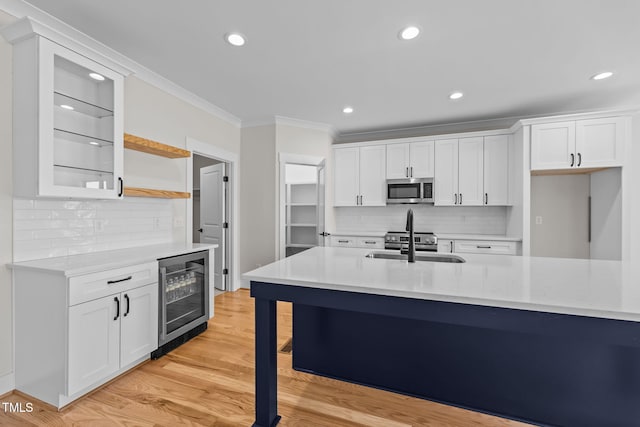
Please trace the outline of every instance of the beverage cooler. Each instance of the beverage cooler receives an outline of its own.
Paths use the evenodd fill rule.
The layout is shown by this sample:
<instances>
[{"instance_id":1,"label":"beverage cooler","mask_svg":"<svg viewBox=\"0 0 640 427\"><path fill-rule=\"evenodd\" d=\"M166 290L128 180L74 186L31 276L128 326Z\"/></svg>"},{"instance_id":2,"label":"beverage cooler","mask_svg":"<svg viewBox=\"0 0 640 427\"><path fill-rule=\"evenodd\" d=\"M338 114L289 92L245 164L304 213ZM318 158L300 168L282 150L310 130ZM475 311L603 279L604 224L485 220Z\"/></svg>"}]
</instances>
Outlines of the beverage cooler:
<instances>
[{"instance_id":1,"label":"beverage cooler","mask_svg":"<svg viewBox=\"0 0 640 427\"><path fill-rule=\"evenodd\" d=\"M207 329L209 298L208 261L209 255L208 250L174 257L159 259L159 348L152 353L152 358L157 358L170 351Z\"/></svg>"}]
</instances>

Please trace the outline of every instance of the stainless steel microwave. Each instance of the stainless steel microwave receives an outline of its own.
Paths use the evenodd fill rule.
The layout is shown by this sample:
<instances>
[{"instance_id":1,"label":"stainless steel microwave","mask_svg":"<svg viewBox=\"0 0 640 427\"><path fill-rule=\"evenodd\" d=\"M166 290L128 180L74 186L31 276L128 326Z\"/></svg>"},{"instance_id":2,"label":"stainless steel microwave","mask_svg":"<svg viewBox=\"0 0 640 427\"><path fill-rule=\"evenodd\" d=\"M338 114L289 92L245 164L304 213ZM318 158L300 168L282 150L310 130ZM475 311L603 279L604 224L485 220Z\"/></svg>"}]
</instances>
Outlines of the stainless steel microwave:
<instances>
[{"instance_id":1,"label":"stainless steel microwave","mask_svg":"<svg viewBox=\"0 0 640 427\"><path fill-rule=\"evenodd\" d=\"M387 204L406 204L429 203L434 203L434 182L433 178L408 178L404 179L387 179Z\"/></svg>"}]
</instances>

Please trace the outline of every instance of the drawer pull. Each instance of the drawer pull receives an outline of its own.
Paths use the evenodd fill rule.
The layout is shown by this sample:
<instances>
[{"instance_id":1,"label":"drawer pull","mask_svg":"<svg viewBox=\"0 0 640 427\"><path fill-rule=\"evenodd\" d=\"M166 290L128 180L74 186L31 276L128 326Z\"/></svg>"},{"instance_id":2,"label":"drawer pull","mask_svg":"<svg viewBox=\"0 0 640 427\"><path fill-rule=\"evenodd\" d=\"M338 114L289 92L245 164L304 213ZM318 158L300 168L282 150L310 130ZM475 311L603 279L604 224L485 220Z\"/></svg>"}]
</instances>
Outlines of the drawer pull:
<instances>
[{"instance_id":1,"label":"drawer pull","mask_svg":"<svg viewBox=\"0 0 640 427\"><path fill-rule=\"evenodd\" d=\"M349 243L349 240L338 240L339 243Z\"/></svg>"},{"instance_id":2,"label":"drawer pull","mask_svg":"<svg viewBox=\"0 0 640 427\"><path fill-rule=\"evenodd\" d=\"M123 316L125 317L129 314L130 310L130 300L128 294L125 294L124 297L126 301L126 310Z\"/></svg>"},{"instance_id":3,"label":"drawer pull","mask_svg":"<svg viewBox=\"0 0 640 427\"><path fill-rule=\"evenodd\" d=\"M480 249L491 249L491 246L487 245L477 245L477 248Z\"/></svg>"},{"instance_id":4,"label":"drawer pull","mask_svg":"<svg viewBox=\"0 0 640 427\"><path fill-rule=\"evenodd\" d=\"M106 283L110 284L108 285L118 283L130 280L132 279L132 276L128 276L128 277L122 279L116 280L110 280Z\"/></svg>"},{"instance_id":5,"label":"drawer pull","mask_svg":"<svg viewBox=\"0 0 640 427\"><path fill-rule=\"evenodd\" d=\"M366 241L363 243L368 244L376 244L376 241Z\"/></svg>"}]
</instances>

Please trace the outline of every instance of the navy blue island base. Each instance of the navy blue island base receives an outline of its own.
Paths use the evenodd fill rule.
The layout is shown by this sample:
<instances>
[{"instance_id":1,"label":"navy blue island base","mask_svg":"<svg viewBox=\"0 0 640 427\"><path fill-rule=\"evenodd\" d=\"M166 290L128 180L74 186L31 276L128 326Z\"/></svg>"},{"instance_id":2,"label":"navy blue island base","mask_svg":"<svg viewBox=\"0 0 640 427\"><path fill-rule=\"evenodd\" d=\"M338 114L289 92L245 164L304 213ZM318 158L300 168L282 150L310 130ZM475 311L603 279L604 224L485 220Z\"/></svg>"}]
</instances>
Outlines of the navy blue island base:
<instances>
[{"instance_id":1,"label":"navy blue island base","mask_svg":"<svg viewBox=\"0 0 640 427\"><path fill-rule=\"evenodd\" d=\"M542 426L593 427L640 426L640 324L635 322L533 311L322 289L251 281L251 296L255 298L256 370L256 420L253 427L274 427L280 420L277 409L276 300L293 302L293 369L417 397Z\"/></svg>"}]
</instances>

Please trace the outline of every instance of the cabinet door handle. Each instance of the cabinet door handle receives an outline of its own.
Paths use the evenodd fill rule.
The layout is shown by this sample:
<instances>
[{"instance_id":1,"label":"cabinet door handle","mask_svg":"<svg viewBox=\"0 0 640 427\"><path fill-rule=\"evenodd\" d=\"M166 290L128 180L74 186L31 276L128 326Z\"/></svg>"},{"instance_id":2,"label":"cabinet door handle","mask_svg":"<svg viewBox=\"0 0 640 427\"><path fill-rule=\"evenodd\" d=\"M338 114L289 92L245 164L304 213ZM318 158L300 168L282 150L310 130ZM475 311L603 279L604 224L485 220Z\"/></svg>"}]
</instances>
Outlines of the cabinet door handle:
<instances>
[{"instance_id":1,"label":"cabinet door handle","mask_svg":"<svg viewBox=\"0 0 640 427\"><path fill-rule=\"evenodd\" d=\"M458 204L462 205L463 203L463 198L462 193L459 193L459 195L460 203Z\"/></svg>"},{"instance_id":2,"label":"cabinet door handle","mask_svg":"<svg viewBox=\"0 0 640 427\"><path fill-rule=\"evenodd\" d=\"M124 317L125 317L129 314L130 310L130 300L128 294L125 294L124 297L126 301L126 310L123 316Z\"/></svg>"},{"instance_id":3,"label":"cabinet door handle","mask_svg":"<svg viewBox=\"0 0 640 427\"><path fill-rule=\"evenodd\" d=\"M577 153L578 159L577 166L580 167L581 165L581 153Z\"/></svg>"},{"instance_id":4,"label":"cabinet door handle","mask_svg":"<svg viewBox=\"0 0 640 427\"><path fill-rule=\"evenodd\" d=\"M120 177L118 177L119 187L118 197L122 197L123 195L123 190L124 186L123 183L123 179Z\"/></svg>"},{"instance_id":5,"label":"cabinet door handle","mask_svg":"<svg viewBox=\"0 0 640 427\"><path fill-rule=\"evenodd\" d=\"M488 193L485 193L485 205L489 204L488 203Z\"/></svg>"},{"instance_id":6,"label":"cabinet door handle","mask_svg":"<svg viewBox=\"0 0 640 427\"><path fill-rule=\"evenodd\" d=\"M410 177L413 177L413 168L411 165L410 170Z\"/></svg>"},{"instance_id":7,"label":"cabinet door handle","mask_svg":"<svg viewBox=\"0 0 640 427\"><path fill-rule=\"evenodd\" d=\"M132 276L128 276L128 277L122 279L114 280L109 280L107 283L108 285L122 282L127 281L132 279Z\"/></svg>"},{"instance_id":8,"label":"cabinet door handle","mask_svg":"<svg viewBox=\"0 0 640 427\"><path fill-rule=\"evenodd\" d=\"M120 302L118 298L119 297L114 297L114 301L116 302L116 314L113 320L115 320L114 321L118 319L120 315Z\"/></svg>"},{"instance_id":9,"label":"cabinet door handle","mask_svg":"<svg viewBox=\"0 0 640 427\"><path fill-rule=\"evenodd\" d=\"M456 193L454 193L455 200L454 203L455 204L457 205L458 203L458 194Z\"/></svg>"},{"instance_id":10,"label":"cabinet door handle","mask_svg":"<svg viewBox=\"0 0 640 427\"><path fill-rule=\"evenodd\" d=\"M405 174L406 177L409 177L409 167L406 167Z\"/></svg>"},{"instance_id":11,"label":"cabinet door handle","mask_svg":"<svg viewBox=\"0 0 640 427\"><path fill-rule=\"evenodd\" d=\"M360 195L360 204L362 207L363 203L363 197L364 196Z\"/></svg>"},{"instance_id":12,"label":"cabinet door handle","mask_svg":"<svg viewBox=\"0 0 640 427\"><path fill-rule=\"evenodd\" d=\"M574 166L575 156L572 152L570 155L571 156L571 160L570 167L573 167Z\"/></svg>"},{"instance_id":13,"label":"cabinet door handle","mask_svg":"<svg viewBox=\"0 0 640 427\"><path fill-rule=\"evenodd\" d=\"M477 245L477 248L480 249L491 249L491 246L487 245Z\"/></svg>"}]
</instances>

